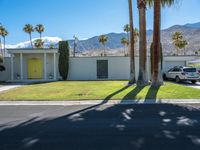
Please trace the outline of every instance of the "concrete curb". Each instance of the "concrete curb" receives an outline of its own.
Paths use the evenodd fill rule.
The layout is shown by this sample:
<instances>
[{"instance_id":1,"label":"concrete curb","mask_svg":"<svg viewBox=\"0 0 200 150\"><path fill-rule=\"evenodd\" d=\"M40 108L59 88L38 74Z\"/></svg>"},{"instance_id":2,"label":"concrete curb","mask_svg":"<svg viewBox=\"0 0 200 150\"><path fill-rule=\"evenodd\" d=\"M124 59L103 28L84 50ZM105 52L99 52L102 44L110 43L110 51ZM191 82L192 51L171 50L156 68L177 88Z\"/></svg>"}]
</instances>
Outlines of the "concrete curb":
<instances>
[{"instance_id":1,"label":"concrete curb","mask_svg":"<svg viewBox=\"0 0 200 150\"><path fill-rule=\"evenodd\" d=\"M61 106L69 106L86 105L96 105L100 104L105 105L119 105L136 104L200 104L200 99L171 99L155 100L151 99L147 100L139 100L135 99L137 100L110 100L105 102L104 100L96 100L70 101L0 101L0 106L35 106L39 105L48 106L54 105Z\"/></svg>"}]
</instances>

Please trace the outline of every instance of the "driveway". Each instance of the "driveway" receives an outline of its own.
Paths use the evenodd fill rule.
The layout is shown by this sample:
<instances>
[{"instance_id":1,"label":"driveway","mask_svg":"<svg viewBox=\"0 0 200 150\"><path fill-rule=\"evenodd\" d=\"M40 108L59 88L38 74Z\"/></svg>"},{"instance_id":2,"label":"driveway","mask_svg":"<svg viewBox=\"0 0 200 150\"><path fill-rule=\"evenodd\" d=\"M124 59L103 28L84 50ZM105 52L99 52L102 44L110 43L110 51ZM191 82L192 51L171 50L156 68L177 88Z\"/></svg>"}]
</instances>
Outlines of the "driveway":
<instances>
[{"instance_id":1,"label":"driveway","mask_svg":"<svg viewBox=\"0 0 200 150\"><path fill-rule=\"evenodd\" d=\"M145 104L146 105L95 105L73 106L0 106L0 149L3 150L83 150L180 150L200 150L200 105L185 105L159 104L149 105Z\"/></svg>"},{"instance_id":2,"label":"driveway","mask_svg":"<svg viewBox=\"0 0 200 150\"><path fill-rule=\"evenodd\" d=\"M197 88L195 89L200 89L200 82L198 82L195 84L191 84L191 82L181 82L183 83L179 83L188 87Z\"/></svg>"},{"instance_id":3,"label":"driveway","mask_svg":"<svg viewBox=\"0 0 200 150\"><path fill-rule=\"evenodd\" d=\"M26 85L26 83L6 83L2 85L0 85L0 93L6 91L16 88L20 87L24 85Z\"/></svg>"}]
</instances>

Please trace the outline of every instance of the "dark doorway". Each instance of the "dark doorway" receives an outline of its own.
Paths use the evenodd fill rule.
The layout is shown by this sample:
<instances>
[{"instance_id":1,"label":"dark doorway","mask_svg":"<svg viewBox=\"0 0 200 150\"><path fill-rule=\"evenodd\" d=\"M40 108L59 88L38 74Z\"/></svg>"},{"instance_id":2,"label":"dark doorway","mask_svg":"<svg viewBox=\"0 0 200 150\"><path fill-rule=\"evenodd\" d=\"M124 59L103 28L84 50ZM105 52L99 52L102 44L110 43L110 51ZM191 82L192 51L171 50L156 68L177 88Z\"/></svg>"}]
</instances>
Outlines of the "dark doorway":
<instances>
[{"instance_id":1,"label":"dark doorway","mask_svg":"<svg viewBox=\"0 0 200 150\"><path fill-rule=\"evenodd\" d=\"M107 79L108 77L108 60L97 60L97 78L100 79Z\"/></svg>"}]
</instances>

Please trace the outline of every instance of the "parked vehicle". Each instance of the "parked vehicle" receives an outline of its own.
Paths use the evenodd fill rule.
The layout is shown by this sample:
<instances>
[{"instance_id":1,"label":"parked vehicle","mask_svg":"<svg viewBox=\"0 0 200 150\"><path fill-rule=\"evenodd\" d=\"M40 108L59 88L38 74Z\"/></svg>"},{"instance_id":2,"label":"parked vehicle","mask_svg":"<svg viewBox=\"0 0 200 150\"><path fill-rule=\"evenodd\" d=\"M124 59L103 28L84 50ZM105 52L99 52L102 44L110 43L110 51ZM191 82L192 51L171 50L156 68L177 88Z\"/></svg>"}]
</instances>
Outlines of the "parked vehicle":
<instances>
[{"instance_id":1,"label":"parked vehicle","mask_svg":"<svg viewBox=\"0 0 200 150\"><path fill-rule=\"evenodd\" d=\"M200 80L200 76L197 69L192 67L175 67L173 68L172 68L167 72L163 74L163 78L166 80L171 79L176 81L174 82L178 82L176 83L183 81L190 81L194 84L198 81Z\"/></svg>"}]
</instances>

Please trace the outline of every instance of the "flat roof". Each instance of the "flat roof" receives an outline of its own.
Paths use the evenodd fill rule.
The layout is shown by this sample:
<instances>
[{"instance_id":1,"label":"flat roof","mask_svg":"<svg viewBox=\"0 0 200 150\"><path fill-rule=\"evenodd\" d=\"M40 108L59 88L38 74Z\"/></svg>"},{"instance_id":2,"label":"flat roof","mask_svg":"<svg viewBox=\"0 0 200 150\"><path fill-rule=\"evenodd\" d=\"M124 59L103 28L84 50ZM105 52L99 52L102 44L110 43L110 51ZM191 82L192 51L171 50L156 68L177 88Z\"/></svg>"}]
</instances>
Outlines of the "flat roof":
<instances>
[{"instance_id":1,"label":"flat roof","mask_svg":"<svg viewBox=\"0 0 200 150\"><path fill-rule=\"evenodd\" d=\"M25 48L21 49L7 49L9 54L10 52L11 54L16 53L58 53L58 49L46 49L48 48L41 49L33 48L35 49L29 48Z\"/></svg>"}]
</instances>

